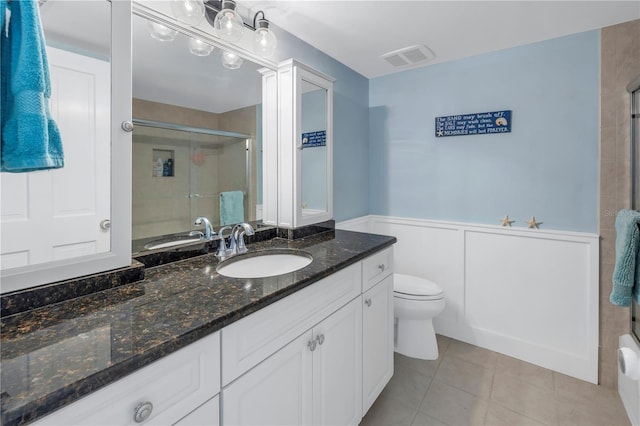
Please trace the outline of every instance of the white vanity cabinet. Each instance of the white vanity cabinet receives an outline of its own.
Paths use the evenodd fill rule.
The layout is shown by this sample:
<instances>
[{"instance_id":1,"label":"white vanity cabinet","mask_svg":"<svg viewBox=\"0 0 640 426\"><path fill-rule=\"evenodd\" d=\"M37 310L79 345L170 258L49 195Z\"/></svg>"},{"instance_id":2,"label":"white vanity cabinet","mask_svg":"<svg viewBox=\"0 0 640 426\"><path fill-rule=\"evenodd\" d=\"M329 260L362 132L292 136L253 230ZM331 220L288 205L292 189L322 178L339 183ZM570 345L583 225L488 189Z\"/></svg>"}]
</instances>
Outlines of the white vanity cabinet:
<instances>
[{"instance_id":1,"label":"white vanity cabinet","mask_svg":"<svg viewBox=\"0 0 640 426\"><path fill-rule=\"evenodd\" d=\"M236 425L297 425L304 424L327 425L357 425L361 418L361 305L357 298L290 343L253 369L236 380L223 390L223 424Z\"/></svg>"},{"instance_id":2,"label":"white vanity cabinet","mask_svg":"<svg viewBox=\"0 0 640 426\"><path fill-rule=\"evenodd\" d=\"M394 365L394 342L393 287L393 248L388 248L369 257L362 262L363 290L362 300L363 306L363 405L362 417L363 417L380 394L392 376Z\"/></svg>"},{"instance_id":3,"label":"white vanity cabinet","mask_svg":"<svg viewBox=\"0 0 640 426\"><path fill-rule=\"evenodd\" d=\"M393 304L393 278L391 274L362 295L363 313L363 408L362 415L363 417L380 394L394 373L394 353L393 349L394 329Z\"/></svg>"},{"instance_id":4,"label":"white vanity cabinet","mask_svg":"<svg viewBox=\"0 0 640 426\"><path fill-rule=\"evenodd\" d=\"M220 392L220 333L216 332L149 365L104 388L97 391L50 415L35 423L39 425L128 425L142 424L147 425L188 425L193 424L190 419L191 415L199 416L195 424L204 425L219 425L219 411L215 405L217 400L213 401L214 408L206 404Z\"/></svg>"},{"instance_id":5,"label":"white vanity cabinet","mask_svg":"<svg viewBox=\"0 0 640 426\"><path fill-rule=\"evenodd\" d=\"M241 320L224 329L222 337L223 355L222 423L232 425L251 425L260 424L283 425L290 424L343 425L358 424L393 375L393 303L392 248L388 248L323 280Z\"/></svg>"},{"instance_id":6,"label":"white vanity cabinet","mask_svg":"<svg viewBox=\"0 0 640 426\"><path fill-rule=\"evenodd\" d=\"M357 424L361 418L362 381L361 377L362 343L361 284L361 264L356 263L223 329L222 338L223 391L222 396L222 423L236 425L269 424Z\"/></svg>"}]
</instances>

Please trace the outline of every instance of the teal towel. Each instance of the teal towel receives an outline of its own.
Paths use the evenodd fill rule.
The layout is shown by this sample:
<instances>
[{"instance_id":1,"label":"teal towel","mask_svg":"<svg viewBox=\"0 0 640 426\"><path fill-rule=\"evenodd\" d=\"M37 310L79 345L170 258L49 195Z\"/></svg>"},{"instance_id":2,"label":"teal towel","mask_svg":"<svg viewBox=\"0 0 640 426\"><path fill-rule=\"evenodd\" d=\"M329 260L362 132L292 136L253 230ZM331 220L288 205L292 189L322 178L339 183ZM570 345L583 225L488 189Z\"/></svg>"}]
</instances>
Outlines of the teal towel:
<instances>
[{"instance_id":1,"label":"teal towel","mask_svg":"<svg viewBox=\"0 0 640 426\"><path fill-rule=\"evenodd\" d=\"M223 226L225 225L241 223L245 221L244 216L244 195L242 191L229 191L220 193L220 225Z\"/></svg>"},{"instance_id":2,"label":"teal towel","mask_svg":"<svg viewBox=\"0 0 640 426\"><path fill-rule=\"evenodd\" d=\"M37 0L6 1L0 0L0 10L10 9L11 13L8 25L8 32L2 31L0 38L0 44L2 66L0 75L2 95L0 118L1 131L0 170L4 172L23 172L64 167L63 150L59 130L49 111L49 100L51 92L49 73L44 40Z\"/></svg>"},{"instance_id":3,"label":"teal towel","mask_svg":"<svg viewBox=\"0 0 640 426\"><path fill-rule=\"evenodd\" d=\"M610 297L610 302L615 305L622 306L630 306L633 297L639 302L639 291L637 283L640 282L640 268L638 264L638 257L640 245L640 213L629 209L623 209L618 214L615 221L616 235L616 245L615 243L616 256L613 277L613 288Z\"/></svg>"}]
</instances>

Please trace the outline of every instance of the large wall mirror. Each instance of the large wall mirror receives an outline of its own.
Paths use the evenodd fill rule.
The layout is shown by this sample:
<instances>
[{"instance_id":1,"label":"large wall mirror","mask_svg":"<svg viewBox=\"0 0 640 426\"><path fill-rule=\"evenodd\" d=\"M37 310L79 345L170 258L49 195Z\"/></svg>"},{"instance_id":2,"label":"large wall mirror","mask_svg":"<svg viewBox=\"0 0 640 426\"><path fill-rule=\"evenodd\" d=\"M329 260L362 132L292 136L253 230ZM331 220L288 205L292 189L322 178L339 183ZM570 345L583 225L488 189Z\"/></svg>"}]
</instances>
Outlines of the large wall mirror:
<instances>
[{"instance_id":1,"label":"large wall mirror","mask_svg":"<svg viewBox=\"0 0 640 426\"><path fill-rule=\"evenodd\" d=\"M173 30L164 26L152 16L133 16L133 107L134 129L133 133L132 248L136 252L194 240L190 232L199 228L192 224L198 216L206 216L215 227L243 222L252 222L255 227L260 225L262 216L262 76L259 71L263 66L242 58L183 29Z\"/></svg>"},{"instance_id":2,"label":"large wall mirror","mask_svg":"<svg viewBox=\"0 0 640 426\"><path fill-rule=\"evenodd\" d=\"M47 0L38 2L48 56L51 87L50 110L60 130L65 158L65 168L24 173L2 173L0 177L2 200L0 209L2 293L22 288L130 264L129 197L126 188L130 186L130 175L127 168L119 172L121 162L129 162L130 135L120 128L120 123L130 118L130 34L131 6L128 2Z\"/></svg>"}]
</instances>

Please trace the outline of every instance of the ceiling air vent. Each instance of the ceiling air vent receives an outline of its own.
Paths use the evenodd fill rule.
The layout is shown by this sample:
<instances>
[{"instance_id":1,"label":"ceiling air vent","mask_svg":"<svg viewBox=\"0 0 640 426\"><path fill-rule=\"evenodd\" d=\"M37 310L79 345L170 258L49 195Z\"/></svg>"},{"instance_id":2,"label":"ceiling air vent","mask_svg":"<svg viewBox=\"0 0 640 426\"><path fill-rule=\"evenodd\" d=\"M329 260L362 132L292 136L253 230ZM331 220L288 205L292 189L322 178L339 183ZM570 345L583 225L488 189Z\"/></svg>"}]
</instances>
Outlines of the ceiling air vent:
<instances>
[{"instance_id":1,"label":"ceiling air vent","mask_svg":"<svg viewBox=\"0 0 640 426\"><path fill-rule=\"evenodd\" d=\"M394 67L402 67L423 64L433 59L436 55L429 48L423 45L415 45L387 53L380 56Z\"/></svg>"}]
</instances>

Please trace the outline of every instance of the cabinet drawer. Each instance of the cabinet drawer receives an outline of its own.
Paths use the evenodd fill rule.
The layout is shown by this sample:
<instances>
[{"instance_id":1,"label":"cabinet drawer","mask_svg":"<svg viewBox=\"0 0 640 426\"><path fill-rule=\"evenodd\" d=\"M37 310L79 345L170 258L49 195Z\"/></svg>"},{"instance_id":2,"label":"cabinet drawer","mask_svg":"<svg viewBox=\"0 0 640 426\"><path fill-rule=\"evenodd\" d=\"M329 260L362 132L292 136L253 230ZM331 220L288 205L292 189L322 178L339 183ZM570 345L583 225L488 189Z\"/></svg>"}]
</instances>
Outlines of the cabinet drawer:
<instances>
[{"instance_id":1,"label":"cabinet drawer","mask_svg":"<svg viewBox=\"0 0 640 426\"><path fill-rule=\"evenodd\" d=\"M35 424L42 425L127 425L143 424L148 425L173 424L217 394L220 387L220 336L217 332L169 355L103 388L44 418ZM135 409L140 403L150 402L154 405L151 414L145 422L137 423L134 418Z\"/></svg>"},{"instance_id":2,"label":"cabinet drawer","mask_svg":"<svg viewBox=\"0 0 640 426\"><path fill-rule=\"evenodd\" d=\"M362 291L365 292L393 272L393 248L390 247L373 255L365 259L362 263L363 286Z\"/></svg>"},{"instance_id":3,"label":"cabinet drawer","mask_svg":"<svg viewBox=\"0 0 640 426\"><path fill-rule=\"evenodd\" d=\"M361 293L361 263L356 263L254 313L222 329L222 380L224 386L283 347Z\"/></svg>"}]
</instances>

